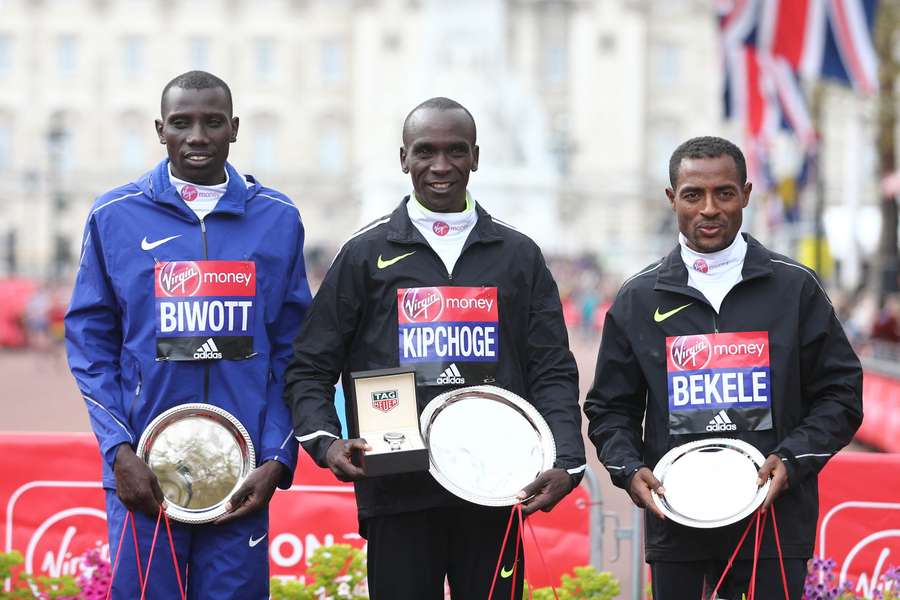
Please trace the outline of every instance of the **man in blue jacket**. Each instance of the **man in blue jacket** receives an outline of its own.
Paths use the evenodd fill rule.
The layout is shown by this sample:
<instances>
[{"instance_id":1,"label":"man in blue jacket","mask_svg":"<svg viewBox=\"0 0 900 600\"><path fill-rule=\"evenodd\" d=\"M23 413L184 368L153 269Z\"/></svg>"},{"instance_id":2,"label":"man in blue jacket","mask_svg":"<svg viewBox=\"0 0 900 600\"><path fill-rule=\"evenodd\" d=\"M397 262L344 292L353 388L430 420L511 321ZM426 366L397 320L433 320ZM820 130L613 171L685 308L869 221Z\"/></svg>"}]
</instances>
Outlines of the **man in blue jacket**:
<instances>
[{"instance_id":1,"label":"man in blue jacket","mask_svg":"<svg viewBox=\"0 0 900 600\"><path fill-rule=\"evenodd\" d=\"M284 370L291 355L291 341L311 300L303 257L304 230L297 207L287 197L238 172L226 161L230 144L236 141L239 119L233 116L231 93L225 82L206 72L192 71L176 77L163 90L156 131L169 156L141 178L100 196L87 218L80 264L65 325L69 364L86 404L103 459L103 482L106 493L111 556L115 556L126 513L135 512L142 570L146 568L157 514L164 498L156 477L134 451L143 431L157 415L179 404L201 402L222 408L240 420L255 444L257 467L230 499L227 513L210 525L173 524L174 546L187 598L268 599L268 503L277 487L290 487L297 453L290 415L281 397ZM150 576L149 598L181 598L167 540L158 540L150 574L138 572L133 542L126 538L113 588L113 598L138 598L140 577Z\"/></svg>"}]
</instances>

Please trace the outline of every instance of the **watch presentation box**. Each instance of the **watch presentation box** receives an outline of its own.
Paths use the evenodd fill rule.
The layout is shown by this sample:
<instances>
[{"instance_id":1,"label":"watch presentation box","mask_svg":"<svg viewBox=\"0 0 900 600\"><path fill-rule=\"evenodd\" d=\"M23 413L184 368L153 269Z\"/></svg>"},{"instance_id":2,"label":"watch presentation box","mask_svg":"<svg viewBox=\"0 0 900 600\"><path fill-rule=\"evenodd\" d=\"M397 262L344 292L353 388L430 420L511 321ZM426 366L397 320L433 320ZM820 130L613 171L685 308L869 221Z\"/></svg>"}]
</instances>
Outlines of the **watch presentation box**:
<instances>
[{"instance_id":1,"label":"watch presentation box","mask_svg":"<svg viewBox=\"0 0 900 600\"><path fill-rule=\"evenodd\" d=\"M368 477L419 471L427 471L429 467L429 455L420 432L414 369L396 368L356 372L350 374L353 380L353 399L349 422L350 438L364 438L372 449L366 452L354 451L352 458L353 463L364 468Z\"/></svg>"}]
</instances>

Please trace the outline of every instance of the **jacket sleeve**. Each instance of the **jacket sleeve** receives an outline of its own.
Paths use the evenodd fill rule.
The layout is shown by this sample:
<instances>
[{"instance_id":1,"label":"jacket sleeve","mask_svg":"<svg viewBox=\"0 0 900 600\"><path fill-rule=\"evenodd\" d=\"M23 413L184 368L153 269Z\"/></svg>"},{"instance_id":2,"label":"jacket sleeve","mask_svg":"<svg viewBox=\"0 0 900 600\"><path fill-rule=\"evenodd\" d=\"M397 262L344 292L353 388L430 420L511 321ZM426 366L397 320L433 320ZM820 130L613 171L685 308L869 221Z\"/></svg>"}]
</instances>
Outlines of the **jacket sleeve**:
<instances>
[{"instance_id":1,"label":"jacket sleeve","mask_svg":"<svg viewBox=\"0 0 900 600\"><path fill-rule=\"evenodd\" d=\"M118 446L125 443L135 446L137 441L127 419L121 385L120 359L122 336L120 308L107 273L101 241L95 219L89 218L85 230L80 262L69 308L65 317L65 336L68 364L87 407L92 428L97 438L103 459L112 469Z\"/></svg>"},{"instance_id":2,"label":"jacket sleeve","mask_svg":"<svg viewBox=\"0 0 900 600\"><path fill-rule=\"evenodd\" d=\"M325 454L333 440L341 437L341 427L334 405L335 385L343 368L362 313L364 298L362 287L356 280L348 257L349 251L346 246L335 259L317 292L293 345L293 355L285 374L284 399L291 412L295 437L320 467L326 467Z\"/></svg>"},{"instance_id":3,"label":"jacket sleeve","mask_svg":"<svg viewBox=\"0 0 900 600\"><path fill-rule=\"evenodd\" d=\"M849 443L862 421L862 368L825 293L814 278L810 277L803 291L805 298L801 308L799 338L802 398L785 400L802 402L804 416L798 426L790 430L774 451L785 462L790 482L798 482L818 473L832 456Z\"/></svg>"},{"instance_id":4,"label":"jacket sleeve","mask_svg":"<svg viewBox=\"0 0 900 600\"><path fill-rule=\"evenodd\" d=\"M298 231L283 300L274 322L268 323L268 332L271 343L270 374L267 392L267 404L266 419L262 433L262 449L259 464L269 460L277 460L287 466L290 472L278 484L285 489L291 486L297 459L297 443L294 438L290 412L283 400L283 387L285 371L292 352L291 343L311 302L311 298L303 255L304 231L302 223L298 220Z\"/></svg>"},{"instance_id":5,"label":"jacket sleeve","mask_svg":"<svg viewBox=\"0 0 900 600\"><path fill-rule=\"evenodd\" d=\"M642 457L642 424L646 407L647 383L622 322L621 294L606 315L599 349L594 380L585 400L584 411L588 419L588 437L597 449L599 458L609 472L612 482L617 486L627 490L631 475L644 465Z\"/></svg>"},{"instance_id":6,"label":"jacket sleeve","mask_svg":"<svg viewBox=\"0 0 900 600\"><path fill-rule=\"evenodd\" d=\"M540 253L538 253L530 313L527 347L529 388L532 402L547 422L555 439L557 454L555 467L565 469L579 481L586 467L585 453L581 427L581 416L578 401L578 375L576 362L570 350L558 289Z\"/></svg>"}]
</instances>

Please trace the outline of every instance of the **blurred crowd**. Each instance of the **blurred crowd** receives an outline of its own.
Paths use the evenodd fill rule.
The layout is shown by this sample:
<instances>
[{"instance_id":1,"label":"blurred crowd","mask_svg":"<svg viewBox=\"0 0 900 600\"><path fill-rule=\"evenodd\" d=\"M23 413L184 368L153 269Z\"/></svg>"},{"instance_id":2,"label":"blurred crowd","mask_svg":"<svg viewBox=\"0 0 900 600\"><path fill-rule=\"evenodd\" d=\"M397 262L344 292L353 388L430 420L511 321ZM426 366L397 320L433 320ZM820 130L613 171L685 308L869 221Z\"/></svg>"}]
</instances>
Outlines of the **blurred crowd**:
<instances>
[{"instance_id":1,"label":"blurred crowd","mask_svg":"<svg viewBox=\"0 0 900 600\"><path fill-rule=\"evenodd\" d=\"M63 320L70 293L70 282L43 282L25 278L0 278L0 348L31 348L37 350L47 350L59 345L63 339ZM590 341L599 339L606 313L626 274L611 273L603 269L601 260L593 254L570 255L547 255L547 263L557 282L563 307L565 321L571 335ZM900 294L889 294L881 307L874 293L864 289L855 294L848 294L838 290L829 290L837 313L849 338L861 356L893 361L900 360ZM309 282L313 291L317 290L335 254L336 248L307 247L306 260Z\"/></svg>"}]
</instances>

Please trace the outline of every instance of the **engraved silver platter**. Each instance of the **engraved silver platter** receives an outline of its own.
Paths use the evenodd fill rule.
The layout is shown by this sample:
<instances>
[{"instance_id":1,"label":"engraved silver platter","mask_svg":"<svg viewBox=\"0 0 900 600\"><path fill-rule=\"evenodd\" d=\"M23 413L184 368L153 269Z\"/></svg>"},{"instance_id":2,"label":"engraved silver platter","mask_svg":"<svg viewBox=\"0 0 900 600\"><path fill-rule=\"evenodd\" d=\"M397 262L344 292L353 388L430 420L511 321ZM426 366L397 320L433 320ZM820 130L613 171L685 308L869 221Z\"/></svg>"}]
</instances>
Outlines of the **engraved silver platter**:
<instances>
[{"instance_id":1,"label":"engraved silver platter","mask_svg":"<svg viewBox=\"0 0 900 600\"><path fill-rule=\"evenodd\" d=\"M211 522L225 513L225 504L255 466L255 452L250 436L239 420L225 410L208 404L190 403L171 408L157 416L144 431L138 444L137 455L146 462L157 477L166 500L168 516L178 521L195 524Z\"/></svg>"},{"instance_id":2,"label":"engraved silver platter","mask_svg":"<svg viewBox=\"0 0 900 600\"><path fill-rule=\"evenodd\" d=\"M511 506L518 502L517 493L544 471L552 468L556 457L554 438L546 422L532 405L512 392L493 386L472 386L453 390L435 397L425 408L420 418L421 431L430 455L430 473L445 488L459 497L474 503L487 506Z\"/></svg>"},{"instance_id":3,"label":"engraved silver platter","mask_svg":"<svg viewBox=\"0 0 900 600\"><path fill-rule=\"evenodd\" d=\"M758 471L765 459L756 447L741 440L725 438L712 438L688 443L671 449L660 460L652 472L665 488L665 495L652 494L654 502L667 517L684 525L697 528L717 528L734 523L749 515L761 505L765 498L770 485L768 480L761 486L756 485Z\"/></svg>"}]
</instances>

